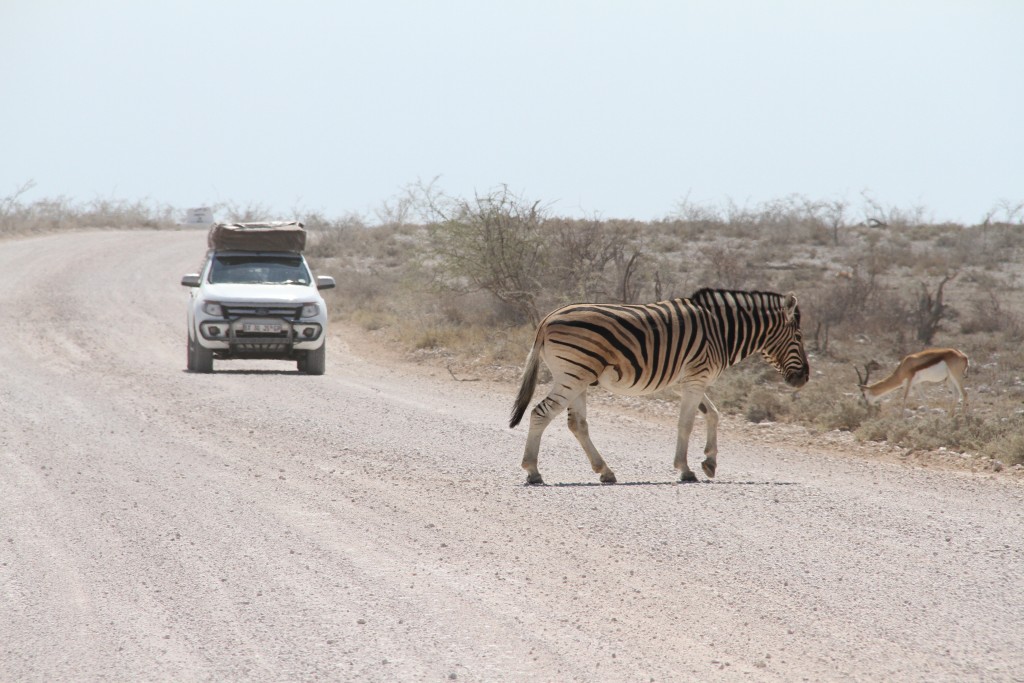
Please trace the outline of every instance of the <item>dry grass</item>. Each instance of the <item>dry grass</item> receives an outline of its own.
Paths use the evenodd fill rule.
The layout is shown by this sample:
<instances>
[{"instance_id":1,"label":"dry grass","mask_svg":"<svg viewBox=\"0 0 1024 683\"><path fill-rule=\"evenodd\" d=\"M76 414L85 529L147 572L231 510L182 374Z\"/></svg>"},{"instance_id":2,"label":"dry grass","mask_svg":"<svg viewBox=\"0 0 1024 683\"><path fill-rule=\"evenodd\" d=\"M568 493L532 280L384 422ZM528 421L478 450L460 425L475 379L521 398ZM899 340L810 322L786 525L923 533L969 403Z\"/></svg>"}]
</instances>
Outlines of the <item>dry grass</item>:
<instances>
[{"instance_id":1,"label":"dry grass","mask_svg":"<svg viewBox=\"0 0 1024 683\"><path fill-rule=\"evenodd\" d=\"M819 431L844 430L863 440L884 441L912 450L943 449L994 458L1007 465L1024 463L1024 355L1020 342L1024 328L1023 270L1024 232L1018 225L920 225L906 221L883 228L846 224L836 230L803 214L790 216L776 206L762 216L756 209L731 215L709 212L698 220L673 219L648 223L600 224L601 239L608 239L609 230L619 229L641 250L644 266L638 300L687 295L702 285L797 292L802 301L805 335L812 365L812 382L794 393L760 359L749 359L725 374L710 392L721 410L753 421L791 422ZM413 226L359 227L322 253L320 266L339 280L334 313L385 335L398 348L415 357L431 359L470 373L516 377L532 340L533 328L485 291L461 292L439 285L424 229ZM890 370L904 354L923 348L909 317L922 291L932 292L942 277L956 273L943 292L948 308L930 345L960 347L970 356L972 367L967 384L971 413L950 420L946 415L950 395L944 387L928 391L901 416L897 405L886 403L880 412L869 412L860 400L855 369L873 358ZM544 293L543 312L578 299L576 291L561 291L549 283ZM821 326L828 321L828 340L822 338ZM964 258L966 244L974 246L970 258Z\"/></svg>"},{"instance_id":2,"label":"dry grass","mask_svg":"<svg viewBox=\"0 0 1024 683\"><path fill-rule=\"evenodd\" d=\"M63 197L42 200L24 205L8 198L0 200L0 236L27 236L65 230L88 229L161 229L176 226L176 212L170 207L142 201L131 202L119 200L97 199L79 204Z\"/></svg>"},{"instance_id":3,"label":"dry grass","mask_svg":"<svg viewBox=\"0 0 1024 683\"><path fill-rule=\"evenodd\" d=\"M795 393L757 358L729 370L709 392L722 411L754 421L790 422L821 431L844 430L865 441L884 441L913 450L943 449L994 458L1007 465L1024 464L1024 233L1020 212L1006 216L1006 222L969 226L920 223L920 211L883 210L884 228L854 222L849 206L837 214L834 205L793 197L753 207L681 207L677 216L659 222L576 220L548 217L542 228L554 246L535 301L539 314L579 299L627 296L639 302L686 295L703 286L795 291L800 298L813 379ZM314 214L299 217L310 230L309 258L318 272L335 276L339 287L329 295L332 316L357 324L398 351L477 376L516 378L532 341L533 328L512 305L461 283L431 247L431 226L395 222L369 228L357 215L334 220ZM922 349L912 315L922 293L934 293L937 282L954 274L943 290L947 307L930 346L955 346L970 355L971 369L966 385L971 407L968 415L945 416L950 394L942 387L910 400L907 414L899 414L898 398L871 412L860 401L855 370L874 358L888 371L905 354ZM171 227L180 213L162 205L104 200L78 203L62 198L23 203L18 192L0 200L0 237L85 228ZM261 206L219 206L221 219L278 219ZM622 258L638 254L627 280ZM599 264L600 272L586 272L588 263ZM587 250L594 245L608 247L605 252Z\"/></svg>"}]
</instances>

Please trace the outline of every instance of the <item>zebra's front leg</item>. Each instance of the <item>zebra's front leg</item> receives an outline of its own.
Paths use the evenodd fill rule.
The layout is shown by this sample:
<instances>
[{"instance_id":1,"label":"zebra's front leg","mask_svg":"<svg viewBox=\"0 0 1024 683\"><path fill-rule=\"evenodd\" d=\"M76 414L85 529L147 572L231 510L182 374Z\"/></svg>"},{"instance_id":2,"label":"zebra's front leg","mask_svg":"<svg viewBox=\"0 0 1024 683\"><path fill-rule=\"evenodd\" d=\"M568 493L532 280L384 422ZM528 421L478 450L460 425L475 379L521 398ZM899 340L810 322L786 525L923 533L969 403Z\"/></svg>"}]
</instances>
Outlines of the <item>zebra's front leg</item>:
<instances>
[{"instance_id":1,"label":"zebra's front leg","mask_svg":"<svg viewBox=\"0 0 1024 683\"><path fill-rule=\"evenodd\" d=\"M574 435L583 448L589 459L594 472L599 474L601 483L616 483L616 478L613 472L607 465L590 439L586 414L586 389L571 402L568 408L568 428Z\"/></svg>"},{"instance_id":2,"label":"zebra's front leg","mask_svg":"<svg viewBox=\"0 0 1024 683\"><path fill-rule=\"evenodd\" d=\"M702 468L708 478L714 478L717 466L717 455L718 451L717 438L717 430L721 414L705 393L699 405L701 412L705 414L707 434L704 452L706 457L702 464Z\"/></svg>"},{"instance_id":3,"label":"zebra's front leg","mask_svg":"<svg viewBox=\"0 0 1024 683\"><path fill-rule=\"evenodd\" d=\"M527 471L527 484L543 484L543 480L537 466L541 437L545 429L554 417L558 415L566 406L551 394L537 404L531 413L530 425L521 467Z\"/></svg>"},{"instance_id":4,"label":"zebra's front leg","mask_svg":"<svg viewBox=\"0 0 1024 683\"><path fill-rule=\"evenodd\" d=\"M702 399L702 391L685 390L681 391L677 444L673 467L680 471L680 482L692 482L697 481L696 476L689 466L687 460L689 438L692 432L697 409Z\"/></svg>"}]
</instances>

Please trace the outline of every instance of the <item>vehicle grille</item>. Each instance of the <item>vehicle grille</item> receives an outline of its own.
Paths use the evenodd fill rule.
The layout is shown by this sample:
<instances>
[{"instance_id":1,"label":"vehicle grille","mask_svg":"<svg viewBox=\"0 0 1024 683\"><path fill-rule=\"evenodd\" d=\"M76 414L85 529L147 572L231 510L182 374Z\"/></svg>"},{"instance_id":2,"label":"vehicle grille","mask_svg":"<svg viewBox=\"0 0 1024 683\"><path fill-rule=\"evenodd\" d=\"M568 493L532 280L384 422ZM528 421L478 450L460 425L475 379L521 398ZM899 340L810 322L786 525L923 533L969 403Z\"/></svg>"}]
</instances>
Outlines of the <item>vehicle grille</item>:
<instances>
[{"instance_id":1,"label":"vehicle grille","mask_svg":"<svg viewBox=\"0 0 1024 683\"><path fill-rule=\"evenodd\" d=\"M239 339L244 339L248 338L255 339L288 339L291 333L290 329L286 328L279 333L265 332L247 332L243 330L234 330L232 337Z\"/></svg>"},{"instance_id":2,"label":"vehicle grille","mask_svg":"<svg viewBox=\"0 0 1024 683\"><path fill-rule=\"evenodd\" d=\"M301 306L286 306L276 305L262 306L254 304L221 304L227 317L231 318L247 316L262 317L273 317L290 319L295 320L299 319L302 308Z\"/></svg>"},{"instance_id":3,"label":"vehicle grille","mask_svg":"<svg viewBox=\"0 0 1024 683\"><path fill-rule=\"evenodd\" d=\"M274 343L240 343L232 346L235 352L244 354L253 353L282 353L288 351L290 347L288 344Z\"/></svg>"}]
</instances>

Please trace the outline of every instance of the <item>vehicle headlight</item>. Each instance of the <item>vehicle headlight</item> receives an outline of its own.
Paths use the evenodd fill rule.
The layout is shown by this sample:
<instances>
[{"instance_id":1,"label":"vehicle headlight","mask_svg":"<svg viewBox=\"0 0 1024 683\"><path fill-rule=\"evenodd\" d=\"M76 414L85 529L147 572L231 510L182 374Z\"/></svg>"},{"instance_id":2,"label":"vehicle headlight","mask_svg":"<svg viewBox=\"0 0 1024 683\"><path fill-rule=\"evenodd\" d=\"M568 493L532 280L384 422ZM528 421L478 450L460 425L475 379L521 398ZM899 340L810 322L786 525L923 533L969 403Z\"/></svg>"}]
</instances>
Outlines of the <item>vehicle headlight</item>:
<instances>
[{"instance_id":1,"label":"vehicle headlight","mask_svg":"<svg viewBox=\"0 0 1024 683\"><path fill-rule=\"evenodd\" d=\"M318 304L314 303L304 304L301 311L301 318L309 318L317 316L319 313L319 308Z\"/></svg>"},{"instance_id":2,"label":"vehicle headlight","mask_svg":"<svg viewBox=\"0 0 1024 683\"><path fill-rule=\"evenodd\" d=\"M202 307L203 312L208 315L220 317L224 316L223 308L219 303L209 302L205 302Z\"/></svg>"}]
</instances>

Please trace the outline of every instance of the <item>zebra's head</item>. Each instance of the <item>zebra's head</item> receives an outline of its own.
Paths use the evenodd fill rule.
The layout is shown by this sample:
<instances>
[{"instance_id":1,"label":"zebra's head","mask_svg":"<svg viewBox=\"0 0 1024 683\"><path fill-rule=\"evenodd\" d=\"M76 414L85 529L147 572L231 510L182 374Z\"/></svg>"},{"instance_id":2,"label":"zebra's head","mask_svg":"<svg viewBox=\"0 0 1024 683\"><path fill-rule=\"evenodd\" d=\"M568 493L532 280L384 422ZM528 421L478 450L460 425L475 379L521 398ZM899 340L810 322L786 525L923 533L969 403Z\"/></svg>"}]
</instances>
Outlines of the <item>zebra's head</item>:
<instances>
[{"instance_id":1,"label":"zebra's head","mask_svg":"<svg viewBox=\"0 0 1024 683\"><path fill-rule=\"evenodd\" d=\"M783 374L786 382L795 387L802 387L809 380L809 363L804 349L800 324L800 312L797 298L792 292L785 295L782 299L781 319L771 332L762 351L765 360Z\"/></svg>"}]
</instances>

